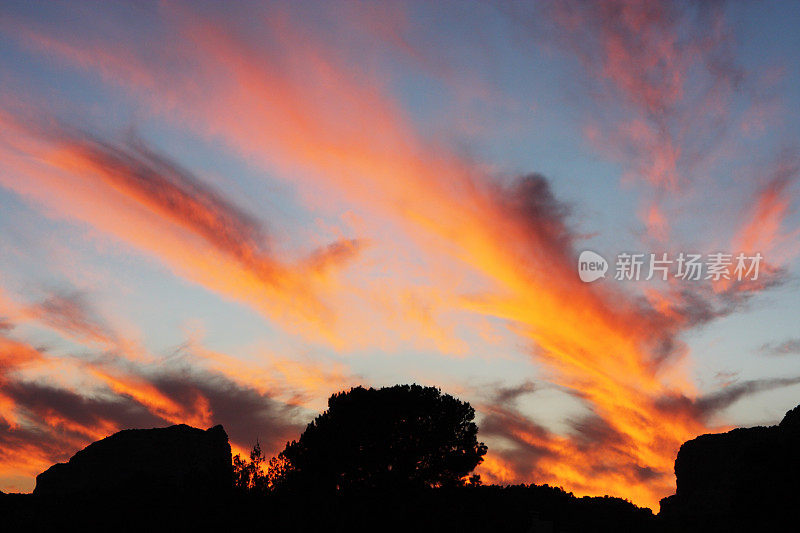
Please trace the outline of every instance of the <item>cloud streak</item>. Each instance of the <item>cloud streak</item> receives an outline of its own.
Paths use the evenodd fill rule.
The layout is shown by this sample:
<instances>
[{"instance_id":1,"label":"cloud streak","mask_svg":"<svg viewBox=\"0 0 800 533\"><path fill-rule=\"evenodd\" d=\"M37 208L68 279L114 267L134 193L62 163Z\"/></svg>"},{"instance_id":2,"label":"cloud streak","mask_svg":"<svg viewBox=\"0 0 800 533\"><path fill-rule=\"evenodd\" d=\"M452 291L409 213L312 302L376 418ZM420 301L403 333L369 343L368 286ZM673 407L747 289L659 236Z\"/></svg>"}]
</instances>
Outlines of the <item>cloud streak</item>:
<instances>
[{"instance_id":1,"label":"cloud streak","mask_svg":"<svg viewBox=\"0 0 800 533\"><path fill-rule=\"evenodd\" d=\"M300 429L303 410L274 399L271 392L239 384L222 373L195 368L181 361L145 365L114 358L76 358L73 368L80 371L84 385L78 388L46 382L40 377L27 376L25 370L32 365L46 366L53 361L53 357L29 345L3 336L0 340L0 382L2 386L0 420L0 481L4 482L12 476L27 475L30 480L53 462L62 461L89 443L126 428L162 426L175 423L186 423L201 427L224 423L234 446L247 449L258 437L267 453L275 452ZM32 486L20 487L29 490Z\"/></svg>"},{"instance_id":2,"label":"cloud streak","mask_svg":"<svg viewBox=\"0 0 800 533\"><path fill-rule=\"evenodd\" d=\"M6 113L4 120L7 132L15 131L16 138L7 141L8 171L4 185L53 209L62 216L87 222L101 230L170 264L178 273L221 293L248 303L272 318L313 323L325 335L331 335L332 316L322 299L326 282L331 273L357 256L364 244L359 240L345 239L312 251L307 257L295 262L278 258L269 251L268 239L260 223L234 205L220 193L165 156L154 152L142 140L134 138L115 144L48 119L28 117L24 125L21 118ZM68 300L46 302L51 311L67 311ZM21 172L29 178L24 182L9 177ZM30 163L31 156L45 166Z\"/></svg>"},{"instance_id":3,"label":"cloud streak","mask_svg":"<svg viewBox=\"0 0 800 533\"><path fill-rule=\"evenodd\" d=\"M770 355L785 355L800 354L800 338L792 338L779 343L767 343L761 346L760 351L763 353Z\"/></svg>"}]
</instances>

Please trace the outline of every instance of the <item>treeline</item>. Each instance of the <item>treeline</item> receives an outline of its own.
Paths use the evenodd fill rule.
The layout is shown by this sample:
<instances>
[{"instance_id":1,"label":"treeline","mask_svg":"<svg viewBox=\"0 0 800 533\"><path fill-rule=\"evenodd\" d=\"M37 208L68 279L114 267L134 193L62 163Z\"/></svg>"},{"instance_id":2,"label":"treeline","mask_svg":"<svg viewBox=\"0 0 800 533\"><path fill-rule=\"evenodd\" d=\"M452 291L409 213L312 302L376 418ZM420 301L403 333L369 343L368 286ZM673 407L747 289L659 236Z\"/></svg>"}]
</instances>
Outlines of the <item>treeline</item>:
<instances>
[{"instance_id":1,"label":"treeline","mask_svg":"<svg viewBox=\"0 0 800 533\"><path fill-rule=\"evenodd\" d=\"M562 489L545 485L483 486L479 475L471 473L488 450L478 439L473 407L433 387L399 385L378 389L359 387L331 396L327 410L310 423L297 441L288 442L282 452L268 461L257 442L247 458L237 455L232 459L237 525L262 524L267 515L269 524L280 529L350 531L393 529L435 531L651 531L656 525L652 512L615 497L578 498Z\"/></svg>"}]
</instances>

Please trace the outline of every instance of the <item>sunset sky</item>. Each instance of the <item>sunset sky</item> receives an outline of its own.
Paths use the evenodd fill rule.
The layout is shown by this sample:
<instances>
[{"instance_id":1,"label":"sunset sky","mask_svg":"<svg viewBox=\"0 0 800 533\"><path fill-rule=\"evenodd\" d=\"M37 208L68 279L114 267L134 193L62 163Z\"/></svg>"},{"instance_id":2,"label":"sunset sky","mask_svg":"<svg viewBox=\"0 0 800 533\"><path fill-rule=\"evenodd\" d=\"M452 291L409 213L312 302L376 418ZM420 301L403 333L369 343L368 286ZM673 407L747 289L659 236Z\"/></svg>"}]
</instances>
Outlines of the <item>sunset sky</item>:
<instances>
[{"instance_id":1,"label":"sunset sky","mask_svg":"<svg viewBox=\"0 0 800 533\"><path fill-rule=\"evenodd\" d=\"M478 2L304 2L300 3L2 2L0 17L0 490L29 492L38 473L92 442L125 428L185 423L204 428L223 423L236 453L259 440L270 456L299 434L332 393L359 384L377 386L414 382L436 386L473 404L488 455L478 471L486 483L550 483L582 495L615 495L658 510L658 500L674 492L673 460L681 443L700 434L740 426L773 424L800 401L800 216L798 212L800 154L800 3ZM618 253L762 254L758 280L614 280ZM607 278L584 284L577 275L578 254L587 249L609 260Z\"/></svg>"}]
</instances>

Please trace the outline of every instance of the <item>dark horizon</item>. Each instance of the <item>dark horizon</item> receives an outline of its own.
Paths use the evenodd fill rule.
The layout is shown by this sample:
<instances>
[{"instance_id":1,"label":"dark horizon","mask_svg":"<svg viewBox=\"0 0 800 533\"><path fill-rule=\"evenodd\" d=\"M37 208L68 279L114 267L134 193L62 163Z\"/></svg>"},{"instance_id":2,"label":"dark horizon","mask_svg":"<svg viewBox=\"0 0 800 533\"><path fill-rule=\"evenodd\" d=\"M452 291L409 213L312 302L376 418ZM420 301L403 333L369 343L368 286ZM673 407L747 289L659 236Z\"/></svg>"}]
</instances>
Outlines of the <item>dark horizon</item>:
<instances>
[{"instance_id":1,"label":"dark horizon","mask_svg":"<svg viewBox=\"0 0 800 533\"><path fill-rule=\"evenodd\" d=\"M70 523L74 528L104 530L133 510L146 511L125 524L137 531L156 520L165 531L170 523L225 526L228 530L252 529L261 525L307 531L320 529L356 531L387 527L450 531L578 531L618 531L667 532L748 530L787 523L800 500L794 488L800 467L796 452L800 443L800 405L788 412L778 426L734 430L723 434L704 435L682 444L675 462L677 493L661 500L658 514L617 497L577 497L559 487L544 485L485 485L474 471L488 450L479 440L472 406L436 388L416 385L397 385L378 389L358 387L330 396L327 409L277 456L266 458L257 441L247 458L232 454L227 434L221 424L205 430L182 424L161 428L124 430L94 443L38 475L33 494L0 494L0 508L7 527L34 530ZM319 514L303 514L310 505Z\"/></svg>"}]
</instances>

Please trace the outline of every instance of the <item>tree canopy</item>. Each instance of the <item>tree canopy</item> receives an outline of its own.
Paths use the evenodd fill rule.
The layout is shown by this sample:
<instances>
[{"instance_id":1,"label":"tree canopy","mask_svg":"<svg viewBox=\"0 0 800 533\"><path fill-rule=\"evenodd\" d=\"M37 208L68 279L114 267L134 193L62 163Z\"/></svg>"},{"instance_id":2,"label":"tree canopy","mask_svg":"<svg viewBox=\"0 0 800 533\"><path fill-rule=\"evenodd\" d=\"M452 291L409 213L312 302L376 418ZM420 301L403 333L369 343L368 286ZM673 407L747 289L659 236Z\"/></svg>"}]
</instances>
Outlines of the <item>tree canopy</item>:
<instances>
[{"instance_id":1,"label":"tree canopy","mask_svg":"<svg viewBox=\"0 0 800 533\"><path fill-rule=\"evenodd\" d=\"M328 409L311 422L297 441L288 442L284 450L271 464L271 483L276 489L328 490L395 489L462 485L466 476L480 463L487 450L486 446L477 440L478 429L474 421L475 411L471 406L433 387L424 387L415 384L394 386L377 389L359 387L332 395L328 401Z\"/></svg>"}]
</instances>

